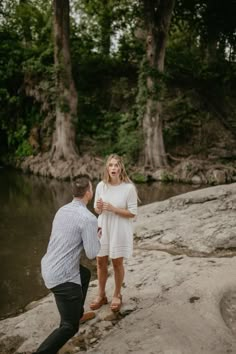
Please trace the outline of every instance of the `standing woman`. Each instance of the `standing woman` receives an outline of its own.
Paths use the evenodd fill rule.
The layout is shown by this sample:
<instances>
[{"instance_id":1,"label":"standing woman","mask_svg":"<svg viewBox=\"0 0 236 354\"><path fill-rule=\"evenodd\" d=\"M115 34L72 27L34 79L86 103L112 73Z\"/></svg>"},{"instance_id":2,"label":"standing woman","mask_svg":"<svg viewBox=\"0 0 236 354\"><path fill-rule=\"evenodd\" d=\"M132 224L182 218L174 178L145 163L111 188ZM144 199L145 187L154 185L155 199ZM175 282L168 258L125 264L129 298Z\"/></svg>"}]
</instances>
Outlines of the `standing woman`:
<instances>
[{"instance_id":1,"label":"standing woman","mask_svg":"<svg viewBox=\"0 0 236 354\"><path fill-rule=\"evenodd\" d=\"M124 278L124 270L123 259L131 257L133 252L133 219L137 213L137 194L136 189L126 173L122 158L115 154L113 154L108 157L105 168L103 180L97 185L94 204L95 210L99 215L98 220L98 225L102 228L101 247L97 257L97 267L98 283L99 287L97 296L90 305L91 309L95 310L108 303L105 290L108 273L108 257L111 258L114 271L114 276L115 284L113 296L111 304L111 310L115 312L120 310L122 303L121 289Z\"/></svg>"}]
</instances>

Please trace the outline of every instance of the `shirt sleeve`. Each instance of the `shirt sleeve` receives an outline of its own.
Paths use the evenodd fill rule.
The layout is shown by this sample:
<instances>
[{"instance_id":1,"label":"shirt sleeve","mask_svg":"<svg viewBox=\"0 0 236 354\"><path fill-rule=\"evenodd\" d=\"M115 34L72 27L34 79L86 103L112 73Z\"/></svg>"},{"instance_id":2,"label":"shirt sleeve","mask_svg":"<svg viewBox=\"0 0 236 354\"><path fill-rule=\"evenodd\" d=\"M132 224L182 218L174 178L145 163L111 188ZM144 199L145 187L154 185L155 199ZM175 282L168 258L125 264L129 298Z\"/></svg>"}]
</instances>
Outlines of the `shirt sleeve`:
<instances>
[{"instance_id":1,"label":"shirt sleeve","mask_svg":"<svg viewBox=\"0 0 236 354\"><path fill-rule=\"evenodd\" d=\"M100 249L100 241L97 236L98 227L97 218L92 216L93 217L87 219L82 230L82 236L83 244L86 256L90 259L92 259L96 257Z\"/></svg>"},{"instance_id":2,"label":"shirt sleeve","mask_svg":"<svg viewBox=\"0 0 236 354\"><path fill-rule=\"evenodd\" d=\"M132 184L128 194L127 201L127 207L131 214L137 215L137 193L135 188Z\"/></svg>"},{"instance_id":3,"label":"shirt sleeve","mask_svg":"<svg viewBox=\"0 0 236 354\"><path fill-rule=\"evenodd\" d=\"M94 210L96 207L97 200L100 198L101 192L100 194L101 186L101 181L97 186L96 188L94 200Z\"/></svg>"}]
</instances>

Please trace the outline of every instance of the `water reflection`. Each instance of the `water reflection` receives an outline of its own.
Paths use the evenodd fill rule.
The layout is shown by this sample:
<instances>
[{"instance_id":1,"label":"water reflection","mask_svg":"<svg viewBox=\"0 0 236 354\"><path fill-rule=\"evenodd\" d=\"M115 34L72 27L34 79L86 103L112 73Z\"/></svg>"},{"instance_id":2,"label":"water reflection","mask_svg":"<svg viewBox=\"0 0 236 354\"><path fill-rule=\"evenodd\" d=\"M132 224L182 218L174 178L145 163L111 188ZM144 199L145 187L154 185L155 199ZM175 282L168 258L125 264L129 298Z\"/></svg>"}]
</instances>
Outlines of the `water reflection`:
<instances>
[{"instance_id":1,"label":"water reflection","mask_svg":"<svg viewBox=\"0 0 236 354\"><path fill-rule=\"evenodd\" d=\"M69 193L66 186L56 181L46 180L33 176L25 176L14 171L5 171L1 168L0 173L0 202L1 206L0 217L0 292L1 296L0 307L0 317L10 314L34 299L43 296L46 292L41 280L40 271L40 260L46 248L51 226L51 222L55 212L60 206L69 201Z\"/></svg>"},{"instance_id":2,"label":"water reflection","mask_svg":"<svg viewBox=\"0 0 236 354\"><path fill-rule=\"evenodd\" d=\"M144 205L152 202L165 200L173 196L180 194L187 193L187 192L201 188L200 186L197 186L185 184L167 183L168 184L157 182L152 182L154 183L146 184L141 184L137 185L137 186L139 197L141 201L140 205Z\"/></svg>"},{"instance_id":3,"label":"water reflection","mask_svg":"<svg viewBox=\"0 0 236 354\"><path fill-rule=\"evenodd\" d=\"M13 314L22 309L25 305L34 300L41 297L47 293L42 281L40 273L40 261L46 249L50 233L52 220L57 209L71 200L70 183L53 180L30 175L24 175L14 170L10 170L0 169L0 282L0 318ZM183 193L193 189L193 186L154 183L149 185L137 185L138 190L142 205L156 201L165 199L177 194ZM92 269L94 274L95 262L85 262ZM88 206L91 210L92 204Z\"/></svg>"}]
</instances>

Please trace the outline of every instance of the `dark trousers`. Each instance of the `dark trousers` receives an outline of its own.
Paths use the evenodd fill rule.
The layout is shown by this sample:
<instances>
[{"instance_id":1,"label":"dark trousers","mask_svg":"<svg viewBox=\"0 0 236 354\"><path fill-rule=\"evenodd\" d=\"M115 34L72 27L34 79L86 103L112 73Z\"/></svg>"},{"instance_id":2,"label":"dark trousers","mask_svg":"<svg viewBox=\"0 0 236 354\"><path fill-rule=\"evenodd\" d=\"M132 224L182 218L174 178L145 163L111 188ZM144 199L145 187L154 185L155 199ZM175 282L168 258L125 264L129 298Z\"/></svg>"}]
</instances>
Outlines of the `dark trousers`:
<instances>
[{"instance_id":1,"label":"dark trousers","mask_svg":"<svg viewBox=\"0 0 236 354\"><path fill-rule=\"evenodd\" d=\"M51 333L39 347L36 352L42 354L56 354L63 345L72 337L76 334L79 328L79 323L80 319L83 315L84 311L84 305L91 275L90 270L81 265L80 266L81 286L77 284L69 282L61 284L49 290L53 292L55 299L56 303L61 319L59 328L58 328Z\"/></svg>"}]
</instances>

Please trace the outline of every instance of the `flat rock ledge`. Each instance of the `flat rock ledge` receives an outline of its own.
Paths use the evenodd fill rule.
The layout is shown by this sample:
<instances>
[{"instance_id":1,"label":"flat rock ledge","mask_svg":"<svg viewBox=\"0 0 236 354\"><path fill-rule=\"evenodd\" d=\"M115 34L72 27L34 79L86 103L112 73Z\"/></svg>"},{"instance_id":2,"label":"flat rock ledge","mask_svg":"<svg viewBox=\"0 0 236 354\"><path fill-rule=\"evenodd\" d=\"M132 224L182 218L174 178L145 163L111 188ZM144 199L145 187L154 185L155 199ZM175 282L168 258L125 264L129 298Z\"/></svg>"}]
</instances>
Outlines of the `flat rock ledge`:
<instances>
[{"instance_id":1,"label":"flat rock ledge","mask_svg":"<svg viewBox=\"0 0 236 354\"><path fill-rule=\"evenodd\" d=\"M139 214L136 224L134 257L126 262L126 274L122 292L123 296L123 305L120 313L114 315L107 304L97 311L95 319L82 325L78 334L61 349L60 354L86 352L96 354L154 353L159 354L223 354L236 353L236 284L235 280L236 258L236 220L235 216L236 204L236 184L229 184L200 190L173 197L168 200L147 205L139 208ZM16 317L6 319L0 322L0 354L30 354L58 323L58 316L52 295L29 305L28 311ZM90 284L86 308L97 293L97 280ZM107 295L110 301L113 290L112 270L110 267L107 288Z\"/></svg>"}]
</instances>

